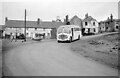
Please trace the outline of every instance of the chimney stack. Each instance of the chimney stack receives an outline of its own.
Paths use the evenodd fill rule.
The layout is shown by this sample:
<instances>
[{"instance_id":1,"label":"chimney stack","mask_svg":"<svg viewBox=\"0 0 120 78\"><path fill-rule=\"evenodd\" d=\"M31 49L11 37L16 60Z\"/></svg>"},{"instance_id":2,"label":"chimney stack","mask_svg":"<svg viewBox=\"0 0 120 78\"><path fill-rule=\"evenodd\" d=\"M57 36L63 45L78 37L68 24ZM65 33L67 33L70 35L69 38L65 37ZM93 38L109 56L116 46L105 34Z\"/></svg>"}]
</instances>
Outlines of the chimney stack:
<instances>
[{"instance_id":1,"label":"chimney stack","mask_svg":"<svg viewBox=\"0 0 120 78\"><path fill-rule=\"evenodd\" d=\"M40 22L40 18L37 19L37 23L39 26Z\"/></svg>"},{"instance_id":2,"label":"chimney stack","mask_svg":"<svg viewBox=\"0 0 120 78\"><path fill-rule=\"evenodd\" d=\"M85 14L85 18L88 18L88 14L89 13Z\"/></svg>"},{"instance_id":3,"label":"chimney stack","mask_svg":"<svg viewBox=\"0 0 120 78\"><path fill-rule=\"evenodd\" d=\"M66 25L70 25L69 18L67 14L66 16L66 20L65 18L66 24Z\"/></svg>"},{"instance_id":4,"label":"chimney stack","mask_svg":"<svg viewBox=\"0 0 120 78\"><path fill-rule=\"evenodd\" d=\"M5 17L5 22L9 20L7 19L9 18Z\"/></svg>"},{"instance_id":5,"label":"chimney stack","mask_svg":"<svg viewBox=\"0 0 120 78\"><path fill-rule=\"evenodd\" d=\"M110 17L111 21L113 20L113 16L112 13Z\"/></svg>"},{"instance_id":6,"label":"chimney stack","mask_svg":"<svg viewBox=\"0 0 120 78\"><path fill-rule=\"evenodd\" d=\"M68 22L68 15L66 15L66 22Z\"/></svg>"}]
</instances>

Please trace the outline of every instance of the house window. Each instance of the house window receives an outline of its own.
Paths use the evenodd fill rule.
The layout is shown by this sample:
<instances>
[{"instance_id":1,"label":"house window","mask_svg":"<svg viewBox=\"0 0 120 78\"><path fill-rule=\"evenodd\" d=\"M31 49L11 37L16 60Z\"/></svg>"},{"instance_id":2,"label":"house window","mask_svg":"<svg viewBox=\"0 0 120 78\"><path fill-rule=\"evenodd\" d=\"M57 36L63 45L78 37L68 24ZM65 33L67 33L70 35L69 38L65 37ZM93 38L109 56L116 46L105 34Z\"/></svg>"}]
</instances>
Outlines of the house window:
<instances>
[{"instance_id":1,"label":"house window","mask_svg":"<svg viewBox=\"0 0 120 78\"><path fill-rule=\"evenodd\" d=\"M95 28L94 27L94 32L96 32Z\"/></svg>"},{"instance_id":2,"label":"house window","mask_svg":"<svg viewBox=\"0 0 120 78\"><path fill-rule=\"evenodd\" d=\"M101 25L101 23L98 24Z\"/></svg>"},{"instance_id":3,"label":"house window","mask_svg":"<svg viewBox=\"0 0 120 78\"><path fill-rule=\"evenodd\" d=\"M9 34L12 35L12 33Z\"/></svg>"},{"instance_id":4,"label":"house window","mask_svg":"<svg viewBox=\"0 0 120 78\"><path fill-rule=\"evenodd\" d=\"M118 26L116 26L116 29L118 29Z\"/></svg>"},{"instance_id":5,"label":"house window","mask_svg":"<svg viewBox=\"0 0 120 78\"><path fill-rule=\"evenodd\" d=\"M95 22L93 22L93 26L95 26Z\"/></svg>"},{"instance_id":6,"label":"house window","mask_svg":"<svg viewBox=\"0 0 120 78\"><path fill-rule=\"evenodd\" d=\"M108 27L105 28L108 29Z\"/></svg>"},{"instance_id":7,"label":"house window","mask_svg":"<svg viewBox=\"0 0 120 78\"><path fill-rule=\"evenodd\" d=\"M34 29L37 30L37 28Z\"/></svg>"},{"instance_id":8,"label":"house window","mask_svg":"<svg viewBox=\"0 0 120 78\"><path fill-rule=\"evenodd\" d=\"M28 35L28 33L25 34Z\"/></svg>"},{"instance_id":9,"label":"house window","mask_svg":"<svg viewBox=\"0 0 120 78\"><path fill-rule=\"evenodd\" d=\"M89 23L85 22L85 26L89 25L87 24Z\"/></svg>"}]
</instances>

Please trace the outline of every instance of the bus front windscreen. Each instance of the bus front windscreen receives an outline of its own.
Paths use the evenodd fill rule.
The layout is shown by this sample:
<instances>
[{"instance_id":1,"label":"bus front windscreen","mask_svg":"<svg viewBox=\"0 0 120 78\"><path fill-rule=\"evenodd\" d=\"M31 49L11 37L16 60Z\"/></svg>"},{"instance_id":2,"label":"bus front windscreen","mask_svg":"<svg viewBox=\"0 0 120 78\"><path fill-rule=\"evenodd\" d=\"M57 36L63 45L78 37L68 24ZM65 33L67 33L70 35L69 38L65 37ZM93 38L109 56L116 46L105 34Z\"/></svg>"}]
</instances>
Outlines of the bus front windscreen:
<instances>
[{"instance_id":1,"label":"bus front windscreen","mask_svg":"<svg viewBox=\"0 0 120 78\"><path fill-rule=\"evenodd\" d=\"M65 33L69 34L70 32L70 30L66 28L65 30L64 28L64 33Z\"/></svg>"},{"instance_id":2,"label":"bus front windscreen","mask_svg":"<svg viewBox=\"0 0 120 78\"><path fill-rule=\"evenodd\" d=\"M58 34L63 33L67 33L68 35L71 31L67 28L59 28L57 32Z\"/></svg>"},{"instance_id":3,"label":"bus front windscreen","mask_svg":"<svg viewBox=\"0 0 120 78\"><path fill-rule=\"evenodd\" d=\"M61 29L58 29L58 34L62 33L63 32L63 28L59 28Z\"/></svg>"}]
</instances>

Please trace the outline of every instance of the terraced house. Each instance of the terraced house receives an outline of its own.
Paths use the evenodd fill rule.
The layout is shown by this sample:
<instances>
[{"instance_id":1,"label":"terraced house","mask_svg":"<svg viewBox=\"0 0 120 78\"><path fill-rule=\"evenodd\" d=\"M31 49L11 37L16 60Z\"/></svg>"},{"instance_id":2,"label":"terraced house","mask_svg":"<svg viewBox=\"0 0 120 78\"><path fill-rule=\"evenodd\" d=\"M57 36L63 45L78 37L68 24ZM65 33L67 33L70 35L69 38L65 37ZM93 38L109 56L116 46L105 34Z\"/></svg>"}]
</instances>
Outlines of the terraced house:
<instances>
[{"instance_id":1,"label":"terraced house","mask_svg":"<svg viewBox=\"0 0 120 78\"><path fill-rule=\"evenodd\" d=\"M49 22L51 21L47 22L49 21L43 21L45 22L41 21L38 17L37 21L26 21L26 37L28 38L32 38L35 33L38 33L45 34L45 37L43 38L48 39L52 38L52 39L56 38L56 30L59 26L65 24L63 22L59 22L53 21ZM21 35L19 34L24 34L25 27L24 26L24 21L20 20L8 20L8 18L6 18L5 25L5 34L9 35L12 34Z\"/></svg>"},{"instance_id":2,"label":"terraced house","mask_svg":"<svg viewBox=\"0 0 120 78\"><path fill-rule=\"evenodd\" d=\"M104 21L99 22L99 31L102 32L117 32L120 28L120 19L113 19L113 15L111 14L109 18L108 16L108 19Z\"/></svg>"},{"instance_id":3,"label":"terraced house","mask_svg":"<svg viewBox=\"0 0 120 78\"><path fill-rule=\"evenodd\" d=\"M70 25L77 25L81 27L82 30L82 19L81 19L76 15L74 16L70 19Z\"/></svg>"},{"instance_id":4,"label":"terraced house","mask_svg":"<svg viewBox=\"0 0 120 78\"><path fill-rule=\"evenodd\" d=\"M67 22L64 24L71 25L76 25L80 27L82 31L83 26L82 23L82 19L80 18L76 15L69 19L67 14L66 18L65 22Z\"/></svg>"},{"instance_id":5,"label":"terraced house","mask_svg":"<svg viewBox=\"0 0 120 78\"><path fill-rule=\"evenodd\" d=\"M88 16L88 12L85 16L85 18L83 20L83 34L97 34L99 32L98 29L98 24L97 20L92 17L93 16Z\"/></svg>"},{"instance_id":6,"label":"terraced house","mask_svg":"<svg viewBox=\"0 0 120 78\"><path fill-rule=\"evenodd\" d=\"M105 22L104 21L100 21L99 24L99 33L102 33L106 31Z\"/></svg>"}]
</instances>

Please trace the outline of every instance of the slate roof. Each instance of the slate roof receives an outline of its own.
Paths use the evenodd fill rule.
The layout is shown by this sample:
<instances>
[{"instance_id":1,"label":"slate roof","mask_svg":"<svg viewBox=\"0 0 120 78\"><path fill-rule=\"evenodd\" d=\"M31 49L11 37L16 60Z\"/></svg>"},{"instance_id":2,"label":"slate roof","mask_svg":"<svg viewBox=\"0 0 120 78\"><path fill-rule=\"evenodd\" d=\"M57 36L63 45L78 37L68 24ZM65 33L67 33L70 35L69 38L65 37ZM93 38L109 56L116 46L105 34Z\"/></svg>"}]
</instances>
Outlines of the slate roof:
<instances>
[{"instance_id":1,"label":"slate roof","mask_svg":"<svg viewBox=\"0 0 120 78\"><path fill-rule=\"evenodd\" d=\"M41 22L41 25L40 23L39 27L50 28L57 28L62 25L64 25L64 23L62 22Z\"/></svg>"},{"instance_id":2,"label":"slate roof","mask_svg":"<svg viewBox=\"0 0 120 78\"><path fill-rule=\"evenodd\" d=\"M108 21L108 19L101 22L111 22L110 18ZM113 19L113 21L120 22L120 19Z\"/></svg>"},{"instance_id":3,"label":"slate roof","mask_svg":"<svg viewBox=\"0 0 120 78\"><path fill-rule=\"evenodd\" d=\"M70 21L76 18L78 18L81 22L82 20L76 15L74 16L70 19Z\"/></svg>"},{"instance_id":4,"label":"slate roof","mask_svg":"<svg viewBox=\"0 0 120 78\"><path fill-rule=\"evenodd\" d=\"M86 18L82 20L85 21L91 22L92 21L96 21L96 19L95 19L91 16L89 16Z\"/></svg>"},{"instance_id":5,"label":"slate roof","mask_svg":"<svg viewBox=\"0 0 120 78\"><path fill-rule=\"evenodd\" d=\"M37 21L26 21L26 27L37 28L57 28L61 25L64 25L64 22L42 22L41 20L40 24L37 24ZM8 20L7 22L6 20L5 26L8 27L16 27L23 28L24 26L24 21L20 20Z\"/></svg>"},{"instance_id":6,"label":"slate roof","mask_svg":"<svg viewBox=\"0 0 120 78\"><path fill-rule=\"evenodd\" d=\"M5 26L4 25L0 25L0 30L4 30L5 28Z\"/></svg>"},{"instance_id":7,"label":"slate roof","mask_svg":"<svg viewBox=\"0 0 120 78\"><path fill-rule=\"evenodd\" d=\"M0 25L0 30L2 30L2 25Z\"/></svg>"}]
</instances>

